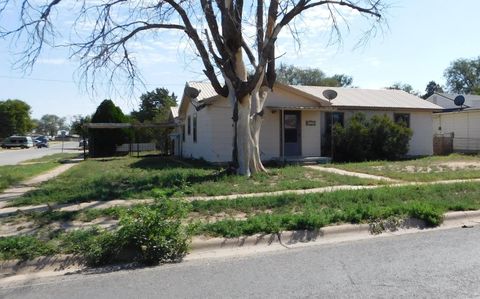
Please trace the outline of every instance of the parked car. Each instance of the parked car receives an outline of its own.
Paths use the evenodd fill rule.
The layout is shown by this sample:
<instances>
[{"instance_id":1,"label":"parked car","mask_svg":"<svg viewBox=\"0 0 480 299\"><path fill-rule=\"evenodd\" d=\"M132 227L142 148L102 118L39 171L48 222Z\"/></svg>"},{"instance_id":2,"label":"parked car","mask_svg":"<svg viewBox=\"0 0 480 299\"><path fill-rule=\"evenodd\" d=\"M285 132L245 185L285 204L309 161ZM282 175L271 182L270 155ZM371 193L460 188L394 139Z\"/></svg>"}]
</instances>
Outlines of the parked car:
<instances>
[{"instance_id":1,"label":"parked car","mask_svg":"<svg viewBox=\"0 0 480 299\"><path fill-rule=\"evenodd\" d=\"M7 148L7 149L16 147L23 148L30 148L34 146L34 143L31 137L27 136L12 136L7 138L2 141L1 146L3 148Z\"/></svg>"},{"instance_id":2,"label":"parked car","mask_svg":"<svg viewBox=\"0 0 480 299\"><path fill-rule=\"evenodd\" d=\"M79 141L79 147L82 148L84 147L84 142L85 144L85 148L88 148L89 142L88 144L88 139L83 140L83 139Z\"/></svg>"},{"instance_id":3,"label":"parked car","mask_svg":"<svg viewBox=\"0 0 480 299\"><path fill-rule=\"evenodd\" d=\"M34 139L35 146L38 148L42 148L43 147L48 148L49 146L48 142L48 138L44 136L40 136Z\"/></svg>"}]
</instances>

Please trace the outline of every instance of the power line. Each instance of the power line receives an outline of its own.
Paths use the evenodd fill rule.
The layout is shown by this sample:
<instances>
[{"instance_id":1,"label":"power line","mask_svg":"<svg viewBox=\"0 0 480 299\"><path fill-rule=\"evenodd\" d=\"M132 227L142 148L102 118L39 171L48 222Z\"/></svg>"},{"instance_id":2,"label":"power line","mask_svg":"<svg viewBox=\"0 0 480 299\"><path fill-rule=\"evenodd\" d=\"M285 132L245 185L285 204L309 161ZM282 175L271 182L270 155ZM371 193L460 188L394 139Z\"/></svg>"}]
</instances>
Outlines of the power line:
<instances>
[{"instance_id":1,"label":"power line","mask_svg":"<svg viewBox=\"0 0 480 299\"><path fill-rule=\"evenodd\" d=\"M27 78L23 77L19 77L3 75L0 75L0 78L8 79L21 80L37 81L46 82L70 83L78 84L79 83L72 80L67 80L51 79L35 78L31 77ZM157 86L165 85L176 86L182 86L185 84L183 83L163 83L159 84L151 83L144 83L144 85ZM118 85L127 85L125 84L115 84Z\"/></svg>"}]
</instances>

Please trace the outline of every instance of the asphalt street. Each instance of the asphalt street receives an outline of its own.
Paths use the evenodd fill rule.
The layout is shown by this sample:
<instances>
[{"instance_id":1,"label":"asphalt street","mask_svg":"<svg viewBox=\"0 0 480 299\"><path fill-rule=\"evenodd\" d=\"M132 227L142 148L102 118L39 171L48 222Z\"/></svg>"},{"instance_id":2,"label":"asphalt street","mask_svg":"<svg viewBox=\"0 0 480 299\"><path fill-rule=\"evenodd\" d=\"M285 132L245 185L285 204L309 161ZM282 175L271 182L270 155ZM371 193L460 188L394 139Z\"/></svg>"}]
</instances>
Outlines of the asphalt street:
<instances>
[{"instance_id":1,"label":"asphalt street","mask_svg":"<svg viewBox=\"0 0 480 299\"><path fill-rule=\"evenodd\" d=\"M0 165L14 165L27 160L33 159L40 158L44 156L62 152L62 142L51 143L49 148L43 148L37 149L38 148L23 149L16 149L0 150ZM65 142L63 146L64 148L63 152L82 153L78 149L78 142Z\"/></svg>"},{"instance_id":2,"label":"asphalt street","mask_svg":"<svg viewBox=\"0 0 480 299\"><path fill-rule=\"evenodd\" d=\"M218 258L198 260L137 270L122 270L118 272L78 274L25 281L0 285L0 297L5 298L207 298L356 298L385 297L471 298L480 296L480 226L471 228L440 230L391 237L299 248L233 258Z\"/></svg>"}]
</instances>

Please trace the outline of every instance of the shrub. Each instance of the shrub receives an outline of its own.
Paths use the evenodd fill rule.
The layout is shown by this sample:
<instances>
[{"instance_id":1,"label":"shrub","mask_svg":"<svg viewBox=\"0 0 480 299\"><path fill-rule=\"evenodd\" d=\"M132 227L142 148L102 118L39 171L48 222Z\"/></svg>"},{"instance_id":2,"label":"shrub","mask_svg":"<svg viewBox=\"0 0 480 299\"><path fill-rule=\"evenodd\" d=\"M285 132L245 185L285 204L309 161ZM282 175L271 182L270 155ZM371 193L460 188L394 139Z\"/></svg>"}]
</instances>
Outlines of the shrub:
<instances>
[{"instance_id":1,"label":"shrub","mask_svg":"<svg viewBox=\"0 0 480 299\"><path fill-rule=\"evenodd\" d=\"M370 159L381 160L386 160L397 159L405 155L408 151L409 145L409 141L412 135L412 130L407 127L403 124L397 124L385 115L381 116L375 116L370 120L368 129L371 140L371 154Z\"/></svg>"},{"instance_id":2,"label":"shrub","mask_svg":"<svg viewBox=\"0 0 480 299\"><path fill-rule=\"evenodd\" d=\"M165 200L157 201L156 205L136 207L124 212L120 219L120 227L118 231L112 232L96 228L88 230L70 233L63 238L63 245L67 252L79 254L85 258L87 264L94 266L104 265L124 261L137 261L141 263L150 265L162 262L175 262L181 260L187 252L192 230L181 222L189 212L187 205L181 201Z\"/></svg>"},{"instance_id":3,"label":"shrub","mask_svg":"<svg viewBox=\"0 0 480 299\"><path fill-rule=\"evenodd\" d=\"M90 140L90 154L94 157L106 157L115 155L116 151L116 146L124 143L128 141L131 133L125 129L89 129ZM128 123L128 118L123 113L119 107L115 106L111 100L104 100L97 109L91 120L92 123Z\"/></svg>"},{"instance_id":4,"label":"shrub","mask_svg":"<svg viewBox=\"0 0 480 299\"><path fill-rule=\"evenodd\" d=\"M160 262L175 262L181 260L187 252L190 238L191 232L186 226L182 224L182 220L187 216L189 210L185 203L179 201L167 200L162 200L152 207L138 207L133 209L128 213L121 217L120 223L121 227L117 233L118 238L120 239L123 246L133 251L138 261L147 264L157 264Z\"/></svg>"},{"instance_id":5,"label":"shrub","mask_svg":"<svg viewBox=\"0 0 480 299\"><path fill-rule=\"evenodd\" d=\"M361 113L356 113L344 127L337 123L334 129L335 161L346 161L385 160L397 159L405 155L408 151L409 141L412 135L412 130L402 124L398 124L385 115L381 116L374 116L369 120L366 119L365 115Z\"/></svg>"},{"instance_id":6,"label":"shrub","mask_svg":"<svg viewBox=\"0 0 480 299\"><path fill-rule=\"evenodd\" d=\"M361 113L356 113L349 121L347 126L343 127L337 123L334 128L335 159L341 161L360 161L368 159L371 145L371 138L368 126L368 122L365 117L365 115Z\"/></svg>"}]
</instances>

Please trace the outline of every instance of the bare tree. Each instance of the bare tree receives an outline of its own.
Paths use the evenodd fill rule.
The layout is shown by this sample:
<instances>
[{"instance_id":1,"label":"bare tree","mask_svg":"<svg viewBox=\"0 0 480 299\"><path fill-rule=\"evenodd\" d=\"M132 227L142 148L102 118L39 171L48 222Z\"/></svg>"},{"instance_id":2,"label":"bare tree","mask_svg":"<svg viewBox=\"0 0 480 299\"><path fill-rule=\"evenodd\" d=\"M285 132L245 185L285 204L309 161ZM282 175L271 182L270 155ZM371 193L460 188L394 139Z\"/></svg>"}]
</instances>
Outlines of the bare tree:
<instances>
[{"instance_id":1,"label":"bare tree","mask_svg":"<svg viewBox=\"0 0 480 299\"><path fill-rule=\"evenodd\" d=\"M192 44L203 65L205 74L218 94L230 100L235 130L233 157L239 174L246 175L265 170L260 160L259 139L264 106L268 92L272 90L276 79L275 70L275 45L281 31L287 28L297 37L293 22L308 10L324 9L329 13L326 18L334 36L340 38L341 21L345 20L343 12L352 10L371 20L372 27L367 32L373 33L377 24L382 21L382 15L385 8L384 0L214 0L136 0L106 0L102 1L84 0L71 1L53 0L21 0L0 0L0 17L12 9L18 12L21 23L18 27L5 29L0 34L4 37L11 36L27 42L23 56L24 67L33 65L45 45L55 46L56 21L65 13L74 14L77 33L86 22L92 22L89 35L72 34L66 45L71 47L74 56L79 56L84 73L92 79L101 69L107 69L112 77L120 70L126 71L128 78L134 79L139 76L129 48L130 42L138 38L164 30L177 30L183 32ZM247 33L248 26L254 29L252 36Z\"/></svg>"}]
</instances>

